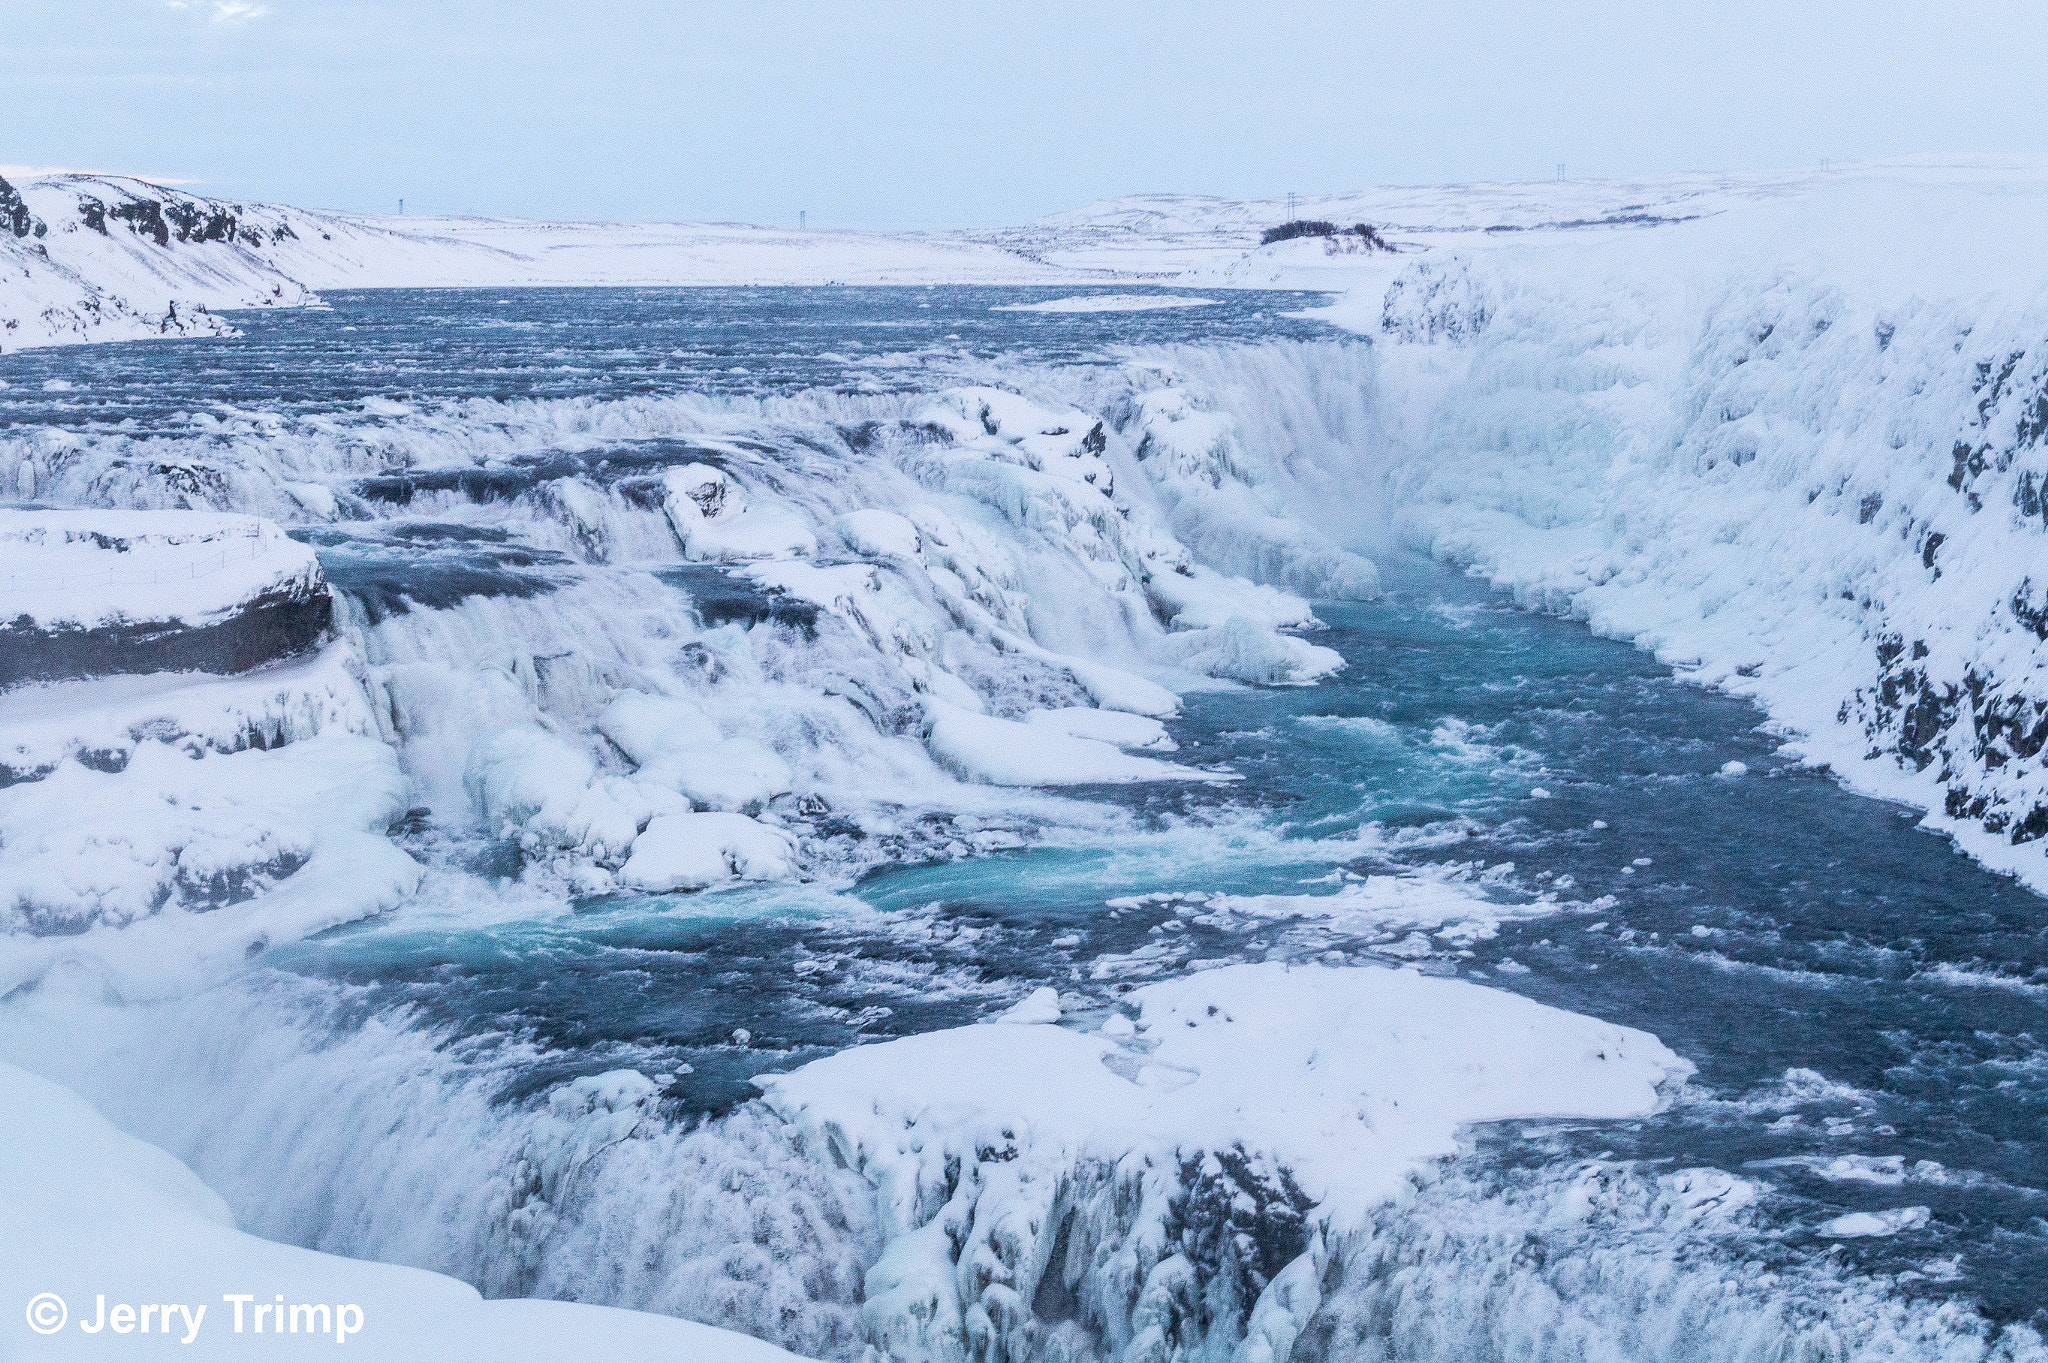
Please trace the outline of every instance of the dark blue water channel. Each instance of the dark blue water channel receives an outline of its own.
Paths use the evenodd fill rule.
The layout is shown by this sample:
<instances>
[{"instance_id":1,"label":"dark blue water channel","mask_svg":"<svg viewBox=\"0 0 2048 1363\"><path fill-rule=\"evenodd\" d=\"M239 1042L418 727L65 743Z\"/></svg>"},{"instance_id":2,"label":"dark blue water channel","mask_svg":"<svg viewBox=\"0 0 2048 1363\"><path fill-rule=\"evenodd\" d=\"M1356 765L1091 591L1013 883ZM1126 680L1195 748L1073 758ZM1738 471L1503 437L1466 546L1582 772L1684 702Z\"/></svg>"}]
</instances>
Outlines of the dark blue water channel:
<instances>
[{"instance_id":1,"label":"dark blue water channel","mask_svg":"<svg viewBox=\"0 0 2048 1363\"><path fill-rule=\"evenodd\" d=\"M1036 363L1104 363L1111 347L1126 344L1216 345L1265 339L1328 337L1330 327L1285 314L1328 301L1322 293L1220 290L1207 305L1138 311L1045 313L1009 310L1035 302L1094 293L1168 293L1151 287L948 287L571 288L336 291L325 295L325 310L230 313L240 336L19 351L0 357L0 423L122 429L145 435L171 417L226 410L292 416L345 410L370 397L413 403L679 394L754 395L817 388L876 394L917 391L965 364L1027 354ZM50 380L71 386L46 392Z\"/></svg>"},{"instance_id":2,"label":"dark blue water channel","mask_svg":"<svg viewBox=\"0 0 2048 1363\"><path fill-rule=\"evenodd\" d=\"M1225 760L1246 778L1236 786L1090 791L1135 813L1134 827L1103 842L882 871L841 895L776 891L591 901L566 918L444 933L357 927L291 951L296 968L340 976L460 1032L505 1032L540 1041L557 1059L526 1071L520 1092L623 1062L680 1073L669 1091L682 1110L719 1111L751 1093L745 1078L861 1041L962 1023L1045 981L1105 1004L1133 984L1194 962L1285 956L1384 960L1341 932L1253 933L1192 921L1168 902L1111 912L1107 899L1166 892L1321 893L1329 871L1453 873L1523 912L1547 888L1561 907L1502 924L1497 937L1419 963L1653 1032L1699 1067L1692 1099L1653 1121L1487 1138L1488 1157L1503 1165L1601 1157L1659 1167L1713 1166L1769 1184L1777 1253L1825 1254L1879 1272L1944 1260L1928 1291L1974 1296L1994 1319L2037 1317L2048 1257L2048 901L1963 859L1905 810L1847 793L1828 775L1783 756L1751 703L1686 685L1646 655L1568 622L1516 610L1478 583L1429 562L1393 562L1384 600L1320 608L1350 669L1319 687L1196 694L1172 728L1188 760ZM1836 1215L1925 1205L1928 1222L1889 1236L1832 1240L1819 1229ZM1357 835L1356 855L1306 855L1306 845ZM1129 958L1165 936L1172 945L1133 970Z\"/></svg>"},{"instance_id":3,"label":"dark blue water channel","mask_svg":"<svg viewBox=\"0 0 2048 1363\"><path fill-rule=\"evenodd\" d=\"M678 1114L724 1111L754 1092L746 1079L857 1043L984 1017L1044 982L1079 1002L1080 1019L1147 979L1213 962L1279 957L1388 964L1456 974L1654 1033L1699 1068L1687 1099L1652 1121L1485 1133L1479 1163L1506 1187L1522 1171L1591 1160L1653 1170L1709 1166L1767 1185L1762 1236L1734 1251L1904 1276L1899 1290L1974 1301L1994 1320L2048 1322L2048 900L1972 864L1901 809L1859 797L1781 752L1752 704L1687 685L1646 655L1566 621L1528 614L1442 565L1390 558L1383 600L1318 607L1349 669L1315 688L1196 692L1171 728L1187 762L1229 764L1238 783L1072 791L1121 812L1108 832L1021 851L885 870L855 885L586 900L565 912L476 920L405 913L271 952L274 967L349 983L361 1009L403 1008L454 1037L512 1037L540 1049L503 1094L513 1102L570 1076L629 1065L663 1076ZM331 312L239 316L242 338L18 353L0 359L0 425L192 436L196 414L379 419L366 399L433 405L476 399L916 390L1012 354L1036 364L1104 362L1119 345L1326 336L1280 314L1319 301L1313 294L1221 293L1215 307L1126 314L993 312L1077 289L414 291L330 295ZM369 620L486 593L537 593L575 567L498 529L441 525L368 488L381 518L305 529ZM1146 894L1333 894L1349 874L1452 882L1500 907L1498 932L1409 952L1312 916L1245 923ZM767 630L802 627L715 583L679 582L736 622ZM1837 1216L1910 1207L1930 1216L1893 1234L1841 1239L1823 1232ZM576 456L674 463L691 452L626 450ZM515 490L555 471L506 474Z\"/></svg>"}]
</instances>

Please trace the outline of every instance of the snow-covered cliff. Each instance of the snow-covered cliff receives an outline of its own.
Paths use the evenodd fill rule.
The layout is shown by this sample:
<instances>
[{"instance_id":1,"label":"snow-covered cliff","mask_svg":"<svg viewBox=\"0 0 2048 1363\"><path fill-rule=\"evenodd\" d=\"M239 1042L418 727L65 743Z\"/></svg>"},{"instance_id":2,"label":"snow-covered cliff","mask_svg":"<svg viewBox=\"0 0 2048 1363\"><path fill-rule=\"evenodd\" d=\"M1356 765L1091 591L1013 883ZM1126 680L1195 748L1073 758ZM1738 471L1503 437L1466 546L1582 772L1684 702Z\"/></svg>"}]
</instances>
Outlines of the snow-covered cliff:
<instances>
[{"instance_id":1,"label":"snow-covered cliff","mask_svg":"<svg viewBox=\"0 0 2048 1363\"><path fill-rule=\"evenodd\" d=\"M1405 535L1439 555L1476 565L1528 604L1585 618L1599 631L1633 639L1706 682L1756 696L1806 750L1867 790L1919 804L1986 862L2048 885L2039 840L2048 834L2048 597L2048 451L2041 442L2048 425L2048 177L2038 169L1910 166L1850 171L1689 221L1640 230L1505 237L1412 259L1386 289L1354 293L1334 314L1377 337L1392 430L1384 495Z\"/></svg>"}]
</instances>

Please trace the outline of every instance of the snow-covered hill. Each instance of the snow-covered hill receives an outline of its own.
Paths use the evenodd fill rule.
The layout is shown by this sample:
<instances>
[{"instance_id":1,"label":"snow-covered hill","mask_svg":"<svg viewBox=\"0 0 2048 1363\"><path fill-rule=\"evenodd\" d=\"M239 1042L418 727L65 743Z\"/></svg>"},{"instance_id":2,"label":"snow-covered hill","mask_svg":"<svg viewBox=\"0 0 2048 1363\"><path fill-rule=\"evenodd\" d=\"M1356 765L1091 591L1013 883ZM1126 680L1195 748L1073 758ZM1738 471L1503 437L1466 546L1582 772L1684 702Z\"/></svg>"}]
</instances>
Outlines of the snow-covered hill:
<instances>
[{"instance_id":1,"label":"snow-covered hill","mask_svg":"<svg viewBox=\"0 0 2048 1363\"><path fill-rule=\"evenodd\" d=\"M993 242L958 233L906 234L778 230L738 224L606 224L360 215L207 199L127 177L60 175L0 185L0 348L225 332L220 310L312 304L319 289L454 286L728 284L1058 283L1088 280L1093 272L1050 267Z\"/></svg>"}]
</instances>

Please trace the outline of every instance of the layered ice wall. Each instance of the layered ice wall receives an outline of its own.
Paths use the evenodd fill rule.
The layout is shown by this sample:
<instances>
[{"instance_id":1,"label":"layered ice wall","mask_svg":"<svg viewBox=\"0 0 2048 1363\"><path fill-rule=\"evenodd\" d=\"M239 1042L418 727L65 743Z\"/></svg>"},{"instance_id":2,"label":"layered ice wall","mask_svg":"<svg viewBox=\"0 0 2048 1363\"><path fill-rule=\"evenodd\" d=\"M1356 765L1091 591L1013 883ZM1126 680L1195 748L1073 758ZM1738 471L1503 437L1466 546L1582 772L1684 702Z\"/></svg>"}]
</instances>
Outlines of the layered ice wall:
<instances>
[{"instance_id":1,"label":"layered ice wall","mask_svg":"<svg viewBox=\"0 0 2048 1363\"><path fill-rule=\"evenodd\" d=\"M1864 788L1921 804L1985 861L2048 884L2035 843L2048 831L2048 690L2043 689L2048 401L2048 284L2041 267L2040 181L1931 172L1849 175L1789 198L1655 229L1482 246L1413 261L1369 310L1360 296L1353 324L1378 332L1387 407L1400 410L1405 449L1387 489L1405 532L1436 553L1480 568L1525 603L1586 618L1599 631L1634 639L1703 680L1758 697L1806 746Z\"/></svg>"}]
</instances>

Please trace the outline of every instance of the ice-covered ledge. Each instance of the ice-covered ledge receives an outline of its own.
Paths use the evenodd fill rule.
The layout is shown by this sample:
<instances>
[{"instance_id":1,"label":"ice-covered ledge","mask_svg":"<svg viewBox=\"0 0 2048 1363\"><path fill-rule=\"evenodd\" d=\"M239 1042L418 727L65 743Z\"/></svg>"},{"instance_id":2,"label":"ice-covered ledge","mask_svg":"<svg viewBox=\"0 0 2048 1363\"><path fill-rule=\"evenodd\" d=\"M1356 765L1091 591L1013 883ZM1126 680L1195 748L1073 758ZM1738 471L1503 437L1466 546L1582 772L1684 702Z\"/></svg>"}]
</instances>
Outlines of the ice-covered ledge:
<instances>
[{"instance_id":1,"label":"ice-covered ledge","mask_svg":"<svg viewBox=\"0 0 2048 1363\"><path fill-rule=\"evenodd\" d=\"M810 1154L857 1170L871 1182L890 1242L866 1278L863 1317L871 1342L892 1358L1014 1360L1107 1350L1132 1363L1185 1356L1279 1363L1316 1310L1332 1247L1430 1161L1456 1153L1464 1124L1522 1117L1627 1118L1652 1113L1692 1068L1653 1036L1470 983L1395 969L1299 967L1270 963L1216 969L1140 988L1095 1032L1059 1027L1061 1000L1047 987L997 1021L861 1046L755 1081Z\"/></svg>"},{"instance_id":2,"label":"ice-covered ledge","mask_svg":"<svg viewBox=\"0 0 2048 1363\"><path fill-rule=\"evenodd\" d=\"M261 518L201 511L51 510L0 509L0 686L113 674L188 671L235 673L312 648L330 625L332 603L315 553Z\"/></svg>"},{"instance_id":3,"label":"ice-covered ledge","mask_svg":"<svg viewBox=\"0 0 2048 1363\"><path fill-rule=\"evenodd\" d=\"M178 1160L117 1130L76 1094L21 1070L0 1063L0 1282L6 1285L0 1354L29 1360L104 1357L113 1333L162 1335L195 1346L185 1358L240 1358L345 1343L344 1358L410 1360L657 1358L686 1363L800 1363L796 1356L745 1335L660 1315L544 1300L485 1301L467 1284L423 1270L352 1260L262 1240L237 1230L223 1202ZM302 1310L275 1321L278 1301Z\"/></svg>"}]
</instances>

